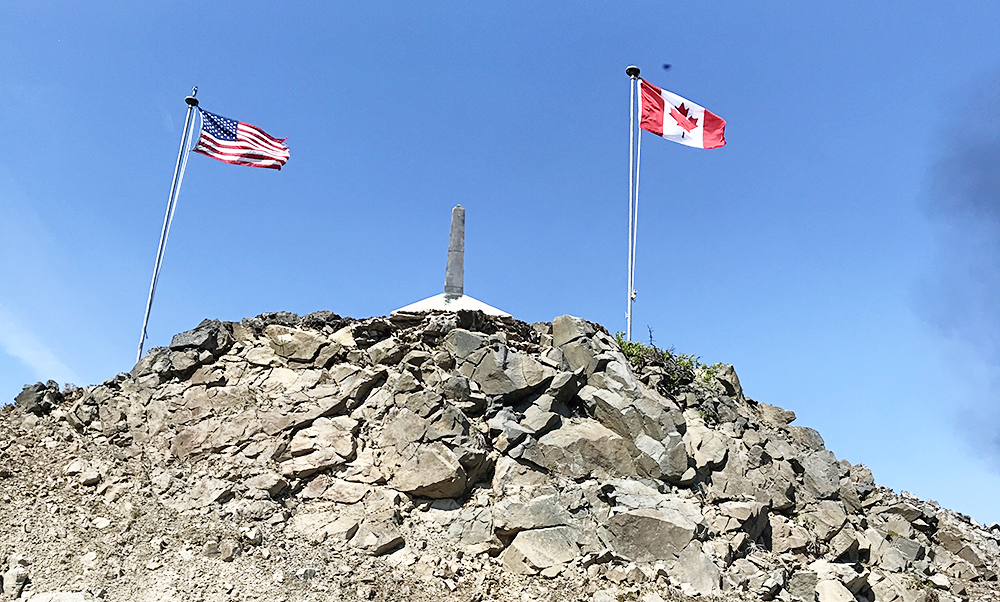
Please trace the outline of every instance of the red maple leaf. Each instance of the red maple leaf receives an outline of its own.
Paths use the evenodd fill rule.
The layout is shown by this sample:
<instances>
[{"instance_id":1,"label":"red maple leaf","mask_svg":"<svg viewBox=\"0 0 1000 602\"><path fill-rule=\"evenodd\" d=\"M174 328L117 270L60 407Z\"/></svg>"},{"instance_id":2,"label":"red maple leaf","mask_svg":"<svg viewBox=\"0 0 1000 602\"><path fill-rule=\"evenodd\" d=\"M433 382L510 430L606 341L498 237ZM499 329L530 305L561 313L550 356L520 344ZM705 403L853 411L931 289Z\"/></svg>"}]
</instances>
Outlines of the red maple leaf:
<instances>
[{"instance_id":1,"label":"red maple leaf","mask_svg":"<svg viewBox=\"0 0 1000 602\"><path fill-rule=\"evenodd\" d=\"M670 114L675 120L679 126L685 130L685 132L689 132L697 128L697 118L689 116L689 110L683 102L679 107L675 107L671 106Z\"/></svg>"}]
</instances>

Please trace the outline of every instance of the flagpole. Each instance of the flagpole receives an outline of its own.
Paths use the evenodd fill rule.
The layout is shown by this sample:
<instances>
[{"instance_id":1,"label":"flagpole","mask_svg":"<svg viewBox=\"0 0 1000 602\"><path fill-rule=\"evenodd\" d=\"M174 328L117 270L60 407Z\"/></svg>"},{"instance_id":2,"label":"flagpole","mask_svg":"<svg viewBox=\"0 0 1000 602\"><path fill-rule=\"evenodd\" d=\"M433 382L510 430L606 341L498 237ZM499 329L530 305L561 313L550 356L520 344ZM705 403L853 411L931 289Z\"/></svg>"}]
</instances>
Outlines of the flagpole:
<instances>
[{"instance_id":1,"label":"flagpole","mask_svg":"<svg viewBox=\"0 0 1000 602\"><path fill-rule=\"evenodd\" d=\"M631 341L632 309L632 302L635 296L634 285L634 262L635 218L637 207L637 169L635 161L635 119L636 111L635 107L637 80L640 70L637 66L628 66L625 73L630 77L630 142L629 165L629 211L628 254L627 288L626 335L627 341Z\"/></svg>"},{"instance_id":2,"label":"flagpole","mask_svg":"<svg viewBox=\"0 0 1000 602\"><path fill-rule=\"evenodd\" d=\"M181 184L189 150L190 132L194 108L198 106L199 102L196 97L198 87L194 87L191 95L185 98L188 107L178 156L172 180L164 221L162 228L143 321L136 362L141 359L145 340L147 327L166 243Z\"/></svg>"}]
</instances>

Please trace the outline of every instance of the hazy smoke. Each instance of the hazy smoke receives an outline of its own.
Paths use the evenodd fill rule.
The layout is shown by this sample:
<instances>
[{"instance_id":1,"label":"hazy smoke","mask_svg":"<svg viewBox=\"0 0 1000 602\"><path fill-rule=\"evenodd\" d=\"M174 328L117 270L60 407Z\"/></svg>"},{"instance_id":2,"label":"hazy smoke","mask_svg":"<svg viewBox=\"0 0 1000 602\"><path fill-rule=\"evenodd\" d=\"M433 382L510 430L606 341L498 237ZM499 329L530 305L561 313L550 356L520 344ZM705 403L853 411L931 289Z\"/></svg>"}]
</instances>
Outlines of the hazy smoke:
<instances>
[{"instance_id":1,"label":"hazy smoke","mask_svg":"<svg viewBox=\"0 0 1000 602\"><path fill-rule=\"evenodd\" d=\"M940 134L945 141L941 158L933 168L924 201L928 216L937 229L937 255L933 270L922 283L920 294L921 313L951 337L972 347L994 374L1000 374L1000 108L1000 86L995 83L990 88L977 88L963 107L961 102L940 120ZM992 454L1000 467L1000 396L985 392L981 399L970 401L962 423L975 444ZM1000 383L995 377L991 389L996 390ZM992 77L989 81L1000 82L1000 78Z\"/></svg>"}]
</instances>

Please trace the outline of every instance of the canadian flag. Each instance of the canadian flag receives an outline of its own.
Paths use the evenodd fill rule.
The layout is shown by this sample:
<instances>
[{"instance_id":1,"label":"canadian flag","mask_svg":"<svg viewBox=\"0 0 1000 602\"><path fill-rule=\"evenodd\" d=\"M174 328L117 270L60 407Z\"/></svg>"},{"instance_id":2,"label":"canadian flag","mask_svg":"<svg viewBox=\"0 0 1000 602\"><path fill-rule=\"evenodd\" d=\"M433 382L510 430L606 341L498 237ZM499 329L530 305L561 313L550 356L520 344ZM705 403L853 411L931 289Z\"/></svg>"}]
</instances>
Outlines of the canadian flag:
<instances>
[{"instance_id":1,"label":"canadian flag","mask_svg":"<svg viewBox=\"0 0 1000 602\"><path fill-rule=\"evenodd\" d=\"M724 130L726 123L723 119L700 106L675 94L657 87L641 79L641 109L640 128L670 140L693 147L708 149L725 146Z\"/></svg>"}]
</instances>

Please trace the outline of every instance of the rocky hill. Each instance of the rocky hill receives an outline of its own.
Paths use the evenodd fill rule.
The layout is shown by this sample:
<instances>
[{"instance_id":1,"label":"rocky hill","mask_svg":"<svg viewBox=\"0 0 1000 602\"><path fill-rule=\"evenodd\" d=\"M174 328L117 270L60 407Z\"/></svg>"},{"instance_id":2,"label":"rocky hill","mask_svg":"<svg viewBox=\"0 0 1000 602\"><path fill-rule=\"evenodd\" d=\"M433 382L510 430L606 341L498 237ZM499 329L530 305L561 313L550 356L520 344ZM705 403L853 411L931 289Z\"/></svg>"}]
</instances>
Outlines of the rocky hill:
<instances>
[{"instance_id":1,"label":"rocky hill","mask_svg":"<svg viewBox=\"0 0 1000 602\"><path fill-rule=\"evenodd\" d=\"M732 366L707 367L649 347L621 345L600 326L568 315L535 325L463 311L353 320L324 311L301 317L286 313L266 314L237 323L207 321L147 354L130 372L84 389L61 390L52 382L27 386L13 404L0 409L0 563L3 599L61 602L99 599L149 601L494 600L681 601L691 597L822 602L918 602L1000 599L1000 525L980 526L968 517L875 484L868 468L836 459L815 430L793 425L794 413L745 397Z\"/></svg>"}]
</instances>

